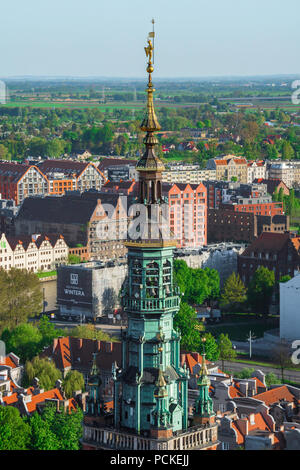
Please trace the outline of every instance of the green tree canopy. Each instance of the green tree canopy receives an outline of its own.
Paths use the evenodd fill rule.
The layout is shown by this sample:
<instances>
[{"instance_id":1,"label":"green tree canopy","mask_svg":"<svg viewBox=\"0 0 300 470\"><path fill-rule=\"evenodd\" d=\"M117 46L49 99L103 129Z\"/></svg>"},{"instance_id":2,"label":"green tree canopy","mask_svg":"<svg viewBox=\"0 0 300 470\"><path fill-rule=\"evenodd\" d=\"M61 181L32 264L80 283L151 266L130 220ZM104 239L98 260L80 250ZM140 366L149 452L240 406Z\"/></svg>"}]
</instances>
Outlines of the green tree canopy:
<instances>
[{"instance_id":1,"label":"green tree canopy","mask_svg":"<svg viewBox=\"0 0 300 470\"><path fill-rule=\"evenodd\" d=\"M0 406L0 450L27 450L29 446L30 442L31 430L29 424L24 421L20 415L19 411L17 408L9 406Z\"/></svg>"},{"instance_id":2,"label":"green tree canopy","mask_svg":"<svg viewBox=\"0 0 300 470\"><path fill-rule=\"evenodd\" d=\"M78 391L82 391L84 390L84 386L85 384L83 374L76 370L72 370L67 373L67 374L63 381L63 389L68 399L72 397L74 392Z\"/></svg>"},{"instance_id":3,"label":"green tree canopy","mask_svg":"<svg viewBox=\"0 0 300 470\"><path fill-rule=\"evenodd\" d=\"M219 348L220 353L219 357L222 362L222 369L224 369L224 361L227 360L231 360L235 358L236 356L236 352L233 348L232 344L229 338L228 334L225 334L221 333L218 338L217 341Z\"/></svg>"},{"instance_id":4,"label":"green tree canopy","mask_svg":"<svg viewBox=\"0 0 300 470\"><path fill-rule=\"evenodd\" d=\"M61 372L56 368L54 363L46 358L42 358L36 357L31 361L27 361L25 365L24 384L29 387L36 376L39 380L39 386L45 390L50 390L54 388L57 380L62 378Z\"/></svg>"},{"instance_id":5,"label":"green tree canopy","mask_svg":"<svg viewBox=\"0 0 300 470\"><path fill-rule=\"evenodd\" d=\"M239 275L234 272L226 279L220 301L222 307L229 309L233 309L237 307L245 302L247 297L246 294L247 290L240 278Z\"/></svg>"},{"instance_id":6,"label":"green tree canopy","mask_svg":"<svg viewBox=\"0 0 300 470\"><path fill-rule=\"evenodd\" d=\"M268 314L269 307L275 283L275 277L274 272L262 266L261 266L255 271L254 275L249 284L247 297L250 305L254 310L255 312L260 313Z\"/></svg>"},{"instance_id":7,"label":"green tree canopy","mask_svg":"<svg viewBox=\"0 0 300 470\"><path fill-rule=\"evenodd\" d=\"M1 338L6 344L6 350L10 352L14 352L18 356L23 364L27 359L31 359L32 357L40 352L40 348L42 339L42 334L33 324L25 323L18 326L12 330L7 329L3 331Z\"/></svg>"},{"instance_id":8,"label":"green tree canopy","mask_svg":"<svg viewBox=\"0 0 300 470\"><path fill-rule=\"evenodd\" d=\"M26 322L28 318L36 315L41 312L43 297L40 283L37 277L34 273L14 268L11 268L8 272L3 269L0 269L0 289L1 293L0 298L0 328L11 328L21 323Z\"/></svg>"},{"instance_id":9,"label":"green tree canopy","mask_svg":"<svg viewBox=\"0 0 300 470\"><path fill-rule=\"evenodd\" d=\"M214 336L210 333L203 332L203 337L205 337L205 347L206 359L210 361L216 361L219 359L220 353L219 347L217 342ZM200 350L200 354L202 354L204 350Z\"/></svg>"},{"instance_id":10,"label":"green tree canopy","mask_svg":"<svg viewBox=\"0 0 300 470\"><path fill-rule=\"evenodd\" d=\"M34 450L78 450L81 448L80 439L82 436L82 428L83 412L78 408L70 413L62 411L59 414L53 404L48 404L43 410L41 415L35 413L28 419L32 429L31 448Z\"/></svg>"},{"instance_id":11,"label":"green tree canopy","mask_svg":"<svg viewBox=\"0 0 300 470\"><path fill-rule=\"evenodd\" d=\"M198 351L200 343L200 337L199 332L196 328L198 325L197 316L195 310L186 303L182 301L180 305L180 309L178 313L174 316L174 328L181 332L181 346L183 350L190 351Z\"/></svg>"}]
</instances>

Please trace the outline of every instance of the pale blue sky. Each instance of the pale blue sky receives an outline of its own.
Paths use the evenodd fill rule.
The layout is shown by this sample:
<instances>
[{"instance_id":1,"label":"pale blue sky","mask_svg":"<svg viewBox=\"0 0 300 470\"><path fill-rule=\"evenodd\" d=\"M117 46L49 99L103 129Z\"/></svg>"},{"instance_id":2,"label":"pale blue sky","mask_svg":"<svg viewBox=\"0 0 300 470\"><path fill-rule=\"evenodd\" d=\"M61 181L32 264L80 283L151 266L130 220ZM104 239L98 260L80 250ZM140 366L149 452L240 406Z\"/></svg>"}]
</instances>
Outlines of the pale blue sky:
<instances>
[{"instance_id":1,"label":"pale blue sky","mask_svg":"<svg viewBox=\"0 0 300 470\"><path fill-rule=\"evenodd\" d=\"M0 76L4 77L20 75L145 77L145 58L143 48L146 44L147 34L151 29L151 17L156 19L156 33L155 76L160 77L194 77L236 75L291 74L300 72L299 58L300 54L300 0L294 0L104 0L1 0L0 8Z\"/></svg>"}]
</instances>

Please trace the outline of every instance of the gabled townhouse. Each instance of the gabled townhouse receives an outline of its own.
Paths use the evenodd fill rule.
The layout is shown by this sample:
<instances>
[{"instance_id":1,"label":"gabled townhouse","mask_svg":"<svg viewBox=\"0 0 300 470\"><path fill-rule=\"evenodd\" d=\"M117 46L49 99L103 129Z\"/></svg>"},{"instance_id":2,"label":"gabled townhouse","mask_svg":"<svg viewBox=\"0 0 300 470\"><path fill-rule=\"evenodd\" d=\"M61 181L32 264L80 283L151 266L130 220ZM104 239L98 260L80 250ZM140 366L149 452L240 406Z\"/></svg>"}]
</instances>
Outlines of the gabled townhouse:
<instances>
[{"instance_id":1,"label":"gabled townhouse","mask_svg":"<svg viewBox=\"0 0 300 470\"><path fill-rule=\"evenodd\" d=\"M39 170L46 176L48 183L48 193L55 195L62 195L69 190L78 190L82 192L92 189L99 191L106 180L104 174L99 170L97 166L90 162L82 162L71 160L58 160L44 160L39 166Z\"/></svg>"},{"instance_id":2,"label":"gabled townhouse","mask_svg":"<svg viewBox=\"0 0 300 470\"><path fill-rule=\"evenodd\" d=\"M221 415L217 416L218 428L218 436L220 443L219 450L234 450L240 448L247 450L276 450L283 449L285 445L281 431L276 431L273 418L269 415L267 407L257 413L252 413L248 416L243 417L239 417L236 411L235 403L231 402L228 407L228 411Z\"/></svg>"},{"instance_id":3,"label":"gabled townhouse","mask_svg":"<svg viewBox=\"0 0 300 470\"><path fill-rule=\"evenodd\" d=\"M48 190L48 180L41 170L41 169L34 165L27 165L18 163L6 162L0 162L0 193L3 199L11 199L15 201L16 205L20 205L25 198L31 196L41 196L47 194Z\"/></svg>"},{"instance_id":4,"label":"gabled townhouse","mask_svg":"<svg viewBox=\"0 0 300 470\"><path fill-rule=\"evenodd\" d=\"M13 268L22 269L34 272L51 270L58 264L67 263L69 249L62 235L51 234L22 235L15 237L8 236L2 233L0 239L0 267L6 270Z\"/></svg>"},{"instance_id":5,"label":"gabled townhouse","mask_svg":"<svg viewBox=\"0 0 300 470\"><path fill-rule=\"evenodd\" d=\"M35 379L35 382L33 386L26 389L20 387L15 389L13 392L9 392L5 394L0 394L0 406L13 406L17 408L22 416L29 416L36 411L40 412L44 406L50 403L54 403L58 412L62 406L65 412L69 412L76 411L77 405L75 398L66 399L59 379L56 383L56 387L48 391L44 391L43 389L39 388L38 379Z\"/></svg>"}]
</instances>

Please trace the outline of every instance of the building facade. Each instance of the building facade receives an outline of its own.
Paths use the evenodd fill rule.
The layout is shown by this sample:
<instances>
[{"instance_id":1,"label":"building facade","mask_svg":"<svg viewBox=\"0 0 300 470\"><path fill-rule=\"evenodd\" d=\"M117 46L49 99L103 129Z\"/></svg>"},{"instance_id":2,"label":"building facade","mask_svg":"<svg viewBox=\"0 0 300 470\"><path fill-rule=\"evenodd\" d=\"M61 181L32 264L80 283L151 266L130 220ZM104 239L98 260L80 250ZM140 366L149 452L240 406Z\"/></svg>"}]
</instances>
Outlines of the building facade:
<instances>
[{"instance_id":1,"label":"building facade","mask_svg":"<svg viewBox=\"0 0 300 470\"><path fill-rule=\"evenodd\" d=\"M43 271L48 271L55 268L56 266L67 262L69 249L62 235L50 234L41 234L30 236L25 235L17 237L13 237L2 234L0 240L0 268L7 270L14 268L23 269L34 272Z\"/></svg>"},{"instance_id":2,"label":"building facade","mask_svg":"<svg viewBox=\"0 0 300 470\"><path fill-rule=\"evenodd\" d=\"M48 182L46 176L41 172L39 168L33 165L27 165L18 163L4 162L0 162L0 191L2 198L14 200L16 205L20 205L25 198L31 196L39 196L47 194L48 190Z\"/></svg>"},{"instance_id":3,"label":"building facade","mask_svg":"<svg viewBox=\"0 0 300 470\"><path fill-rule=\"evenodd\" d=\"M173 317L179 309L179 293L173 282L173 251L175 247L174 241L164 237L162 226L162 173L164 166L155 153L155 146L158 142L154 133L161 130L154 111L152 76L153 68L151 60L153 47L149 39L148 46L145 50L149 59L147 69L149 74L148 88L147 112L140 129L147 133L145 139L146 150L136 167L139 172L140 191L139 202L146 209L147 217L138 239L127 241L128 255L128 281L122 293L122 304L128 319L128 327L122 337L122 367L113 369L114 387L114 414L111 428L105 423L97 427L85 425L83 443L90 448L107 449L150 450L155 449L177 450L182 449L216 449L218 444L217 435L217 428L212 415L210 423L203 424L200 411L195 414L196 421L191 425L188 414L188 373L180 364L180 336L173 327ZM154 226L146 224L155 219Z\"/></svg>"}]
</instances>

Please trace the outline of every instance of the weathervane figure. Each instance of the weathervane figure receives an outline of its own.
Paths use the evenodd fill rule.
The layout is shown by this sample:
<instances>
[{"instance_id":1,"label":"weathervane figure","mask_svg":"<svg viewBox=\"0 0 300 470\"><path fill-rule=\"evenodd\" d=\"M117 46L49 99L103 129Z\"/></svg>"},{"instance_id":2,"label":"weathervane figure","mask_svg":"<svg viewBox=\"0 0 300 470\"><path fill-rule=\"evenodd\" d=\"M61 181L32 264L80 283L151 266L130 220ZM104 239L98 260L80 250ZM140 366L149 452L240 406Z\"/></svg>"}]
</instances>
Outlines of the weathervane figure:
<instances>
[{"instance_id":1,"label":"weathervane figure","mask_svg":"<svg viewBox=\"0 0 300 470\"><path fill-rule=\"evenodd\" d=\"M144 47L146 55L146 57L149 57L149 63L152 63L153 47L152 43L150 39L148 39L148 46L146 47Z\"/></svg>"}]
</instances>

